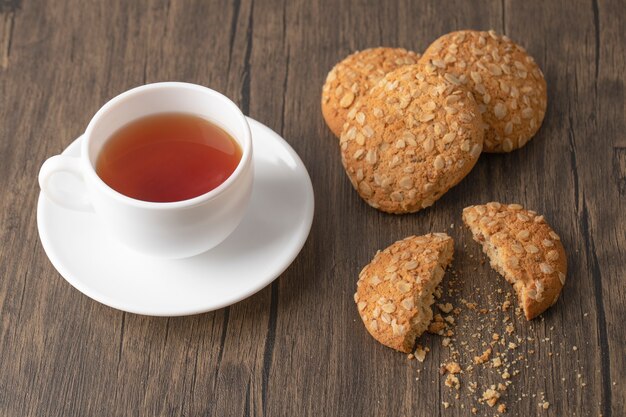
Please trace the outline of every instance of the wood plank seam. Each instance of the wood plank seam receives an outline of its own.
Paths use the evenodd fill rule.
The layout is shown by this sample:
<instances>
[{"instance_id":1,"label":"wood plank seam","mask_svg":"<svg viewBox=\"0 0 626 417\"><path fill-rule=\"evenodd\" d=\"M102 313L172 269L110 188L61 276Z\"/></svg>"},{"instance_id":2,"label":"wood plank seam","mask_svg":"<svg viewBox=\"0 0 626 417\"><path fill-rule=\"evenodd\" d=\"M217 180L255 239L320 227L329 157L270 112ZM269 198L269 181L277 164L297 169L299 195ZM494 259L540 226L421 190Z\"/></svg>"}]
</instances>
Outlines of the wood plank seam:
<instances>
[{"instance_id":1,"label":"wood plank seam","mask_svg":"<svg viewBox=\"0 0 626 417\"><path fill-rule=\"evenodd\" d=\"M8 12L0 12L0 69L6 70L9 65L9 60L11 52L15 15L15 11L10 11Z\"/></svg>"},{"instance_id":2,"label":"wood plank seam","mask_svg":"<svg viewBox=\"0 0 626 417\"><path fill-rule=\"evenodd\" d=\"M619 195L622 197L626 197L626 147L619 147L617 146L613 148L614 154L614 177L616 181Z\"/></svg>"},{"instance_id":3,"label":"wood plank seam","mask_svg":"<svg viewBox=\"0 0 626 417\"><path fill-rule=\"evenodd\" d=\"M243 77L241 91L241 110L245 115L249 115L250 105L250 89L251 77L250 70L251 68L250 59L253 46L253 26L254 2L251 2L249 16L249 18L246 35L246 50L244 60Z\"/></svg>"},{"instance_id":4,"label":"wood plank seam","mask_svg":"<svg viewBox=\"0 0 626 417\"><path fill-rule=\"evenodd\" d=\"M233 3L233 12L230 26L229 39L229 50L227 67L226 74L230 73L231 64L232 60L232 55L237 27L237 23L239 18L240 10L240 0L235 0Z\"/></svg>"},{"instance_id":5,"label":"wood plank seam","mask_svg":"<svg viewBox=\"0 0 626 417\"><path fill-rule=\"evenodd\" d=\"M601 395L601 400L604 417L611 417L612 413L612 408L611 395L612 397L610 358L604 303L602 296L602 275L596 253L593 238L590 232L590 226L587 205L585 201L585 197L583 192L583 209L581 219L581 228L585 238L584 241L589 255L588 262L590 262L589 268L593 275L592 275L594 294L594 298L597 306L598 344L600 348L602 386Z\"/></svg>"},{"instance_id":6,"label":"wood plank seam","mask_svg":"<svg viewBox=\"0 0 626 417\"><path fill-rule=\"evenodd\" d=\"M216 364L215 369L214 386L218 379L219 372L222 361L228 326L230 313L230 305L224 309L224 316L222 326L222 332L220 338L220 342Z\"/></svg>"}]
</instances>

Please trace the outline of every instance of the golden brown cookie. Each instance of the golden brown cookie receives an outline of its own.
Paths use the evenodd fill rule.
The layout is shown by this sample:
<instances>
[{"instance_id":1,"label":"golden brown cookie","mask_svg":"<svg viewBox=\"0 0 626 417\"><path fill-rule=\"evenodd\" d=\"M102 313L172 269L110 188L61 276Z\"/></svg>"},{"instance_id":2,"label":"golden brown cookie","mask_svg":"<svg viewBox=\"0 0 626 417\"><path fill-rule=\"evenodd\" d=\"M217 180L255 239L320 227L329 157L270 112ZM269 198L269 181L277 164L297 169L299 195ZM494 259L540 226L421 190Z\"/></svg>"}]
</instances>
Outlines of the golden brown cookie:
<instances>
[{"instance_id":1,"label":"golden brown cookie","mask_svg":"<svg viewBox=\"0 0 626 417\"><path fill-rule=\"evenodd\" d=\"M340 140L343 164L352 183L363 199L373 207L389 213L401 213L414 212L431 205L447 191L469 173L481 153L483 138L483 123L473 96L466 88L446 79L429 64L404 66L388 74L354 105L348 116Z\"/></svg>"},{"instance_id":2,"label":"golden brown cookie","mask_svg":"<svg viewBox=\"0 0 626 417\"><path fill-rule=\"evenodd\" d=\"M545 221L544 217L533 211L526 210L519 204L503 204L492 202L485 205L470 206L463 210L463 220L472 232L474 240L482 244L483 250L489 258L492 267L502 275L514 288L527 319L530 320L539 315L556 302L564 284L567 270L567 263L565 251L559 237Z\"/></svg>"},{"instance_id":3,"label":"golden brown cookie","mask_svg":"<svg viewBox=\"0 0 626 417\"><path fill-rule=\"evenodd\" d=\"M417 63L419 55L411 51L401 48L377 47L353 53L340 62L329 72L322 90L322 98L321 103L322 113L328 126L335 136L339 137L348 112L358 98L367 91L386 74L401 66Z\"/></svg>"},{"instance_id":4,"label":"golden brown cookie","mask_svg":"<svg viewBox=\"0 0 626 417\"><path fill-rule=\"evenodd\" d=\"M412 236L396 242L382 251L378 252L373 259L360 273L354 298L360 315L369 333L379 342L394 349L407 353L412 351L416 338L426 330L433 317L431 306L434 301L433 294L453 256L453 239L441 232L422 236Z\"/></svg>"},{"instance_id":5,"label":"golden brown cookie","mask_svg":"<svg viewBox=\"0 0 626 417\"><path fill-rule=\"evenodd\" d=\"M431 62L447 77L456 80L470 88L479 104L485 122L488 126L485 135L484 152L509 152L525 145L537 132L544 118L547 102L547 93L546 82L540 69L531 56L520 46L505 36L499 36L494 31L485 32L465 30L447 34L434 41L424 53L420 61L424 63Z\"/></svg>"}]
</instances>

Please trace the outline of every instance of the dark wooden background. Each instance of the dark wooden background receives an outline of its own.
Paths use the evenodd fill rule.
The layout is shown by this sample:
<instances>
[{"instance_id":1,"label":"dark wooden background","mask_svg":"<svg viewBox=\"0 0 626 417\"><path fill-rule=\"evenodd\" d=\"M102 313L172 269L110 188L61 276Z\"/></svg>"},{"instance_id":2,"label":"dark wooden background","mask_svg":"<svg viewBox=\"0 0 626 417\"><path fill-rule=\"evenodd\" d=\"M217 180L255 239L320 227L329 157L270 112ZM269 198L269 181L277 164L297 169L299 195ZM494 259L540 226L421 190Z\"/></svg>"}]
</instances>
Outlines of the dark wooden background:
<instances>
[{"instance_id":1,"label":"dark wooden background","mask_svg":"<svg viewBox=\"0 0 626 417\"><path fill-rule=\"evenodd\" d=\"M530 358L507 395L508 415L589 416L625 416L626 399L626 242L625 33L626 4L619 0L501 1L316 1L300 0L182 1L0 0L0 416L384 416L468 415L470 407L477 405L479 414L496 414L464 394L457 401L438 375L439 363L448 356L435 336L423 338L432 351L421 365L374 342L363 328L352 300L358 271L378 249L408 235L447 230L457 241L456 262L462 294L470 295L478 287L509 289L499 275L475 261L481 251L459 227L461 209L466 205L494 200L521 203L544 214L561 236L567 250L570 273L560 301L541 319L529 324L514 317L518 335L531 338L520 349ZM132 87L168 79L207 85L228 95L248 114L277 131L296 149L309 169L316 195L316 214L311 234L300 256L278 280L249 299L225 309L191 317L155 318L123 313L94 302L65 283L46 258L36 230L37 172L44 159L60 152L83 131L94 112L110 98ZM543 68L548 84L548 112L540 133L523 149L508 155L484 155L470 175L432 208L416 214L398 217L373 211L359 199L343 173L337 143L323 123L319 107L320 90L326 74L333 64L354 50L379 45L400 46L421 51L439 35L459 28L496 29L524 45ZM552 404L545 411L537 406L542 395Z\"/></svg>"}]
</instances>

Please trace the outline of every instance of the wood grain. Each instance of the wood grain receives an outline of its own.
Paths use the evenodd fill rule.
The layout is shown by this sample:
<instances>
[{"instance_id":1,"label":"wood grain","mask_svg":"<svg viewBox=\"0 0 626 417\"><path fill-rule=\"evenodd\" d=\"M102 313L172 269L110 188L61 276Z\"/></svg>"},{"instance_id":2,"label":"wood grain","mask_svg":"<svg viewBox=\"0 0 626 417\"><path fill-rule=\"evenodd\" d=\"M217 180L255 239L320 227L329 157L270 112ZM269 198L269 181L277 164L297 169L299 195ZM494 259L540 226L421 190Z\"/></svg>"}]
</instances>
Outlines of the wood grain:
<instances>
[{"instance_id":1,"label":"wood grain","mask_svg":"<svg viewBox=\"0 0 626 417\"><path fill-rule=\"evenodd\" d=\"M449 356L439 337L425 336L421 342L432 349L423 365L376 344L362 327L352 300L358 271L381 248L407 235L446 230L457 240L454 268L459 295L471 298L482 287L500 303L508 285L486 265L479 264L480 251L460 225L460 210L467 205L488 201L519 202L544 214L561 236L568 253L569 277L560 301L539 320L529 323L512 316L517 334L525 340L520 350L528 358L505 398L511 416L623 416L626 412L626 356L624 352L626 312L626 159L624 2L616 0L446 2L258 0L218 1L147 0L143 1L0 0L0 371L0 416L162 416L427 415L464 416L476 405L479 415L495 415L495 411L464 394L457 400L439 375L439 364ZM46 259L36 231L37 172L44 159L63 150L85 127L92 115L106 100L136 85L167 80L195 82L226 93L249 115L276 130L296 149L309 169L316 195L316 214L311 234L300 256L278 280L249 299L219 311L184 318L153 318L124 313L91 301L65 282ZM337 142L324 124L319 109L320 89L328 69L353 50L379 45L400 46L420 51L441 34L460 28L496 29L522 44L537 60L548 79L548 113L540 132L525 148L507 155L484 155L470 175L431 208L410 216L390 216L371 209L358 198L342 170ZM487 369L463 380L495 381ZM537 407L543 395L551 404L547 411Z\"/></svg>"}]
</instances>

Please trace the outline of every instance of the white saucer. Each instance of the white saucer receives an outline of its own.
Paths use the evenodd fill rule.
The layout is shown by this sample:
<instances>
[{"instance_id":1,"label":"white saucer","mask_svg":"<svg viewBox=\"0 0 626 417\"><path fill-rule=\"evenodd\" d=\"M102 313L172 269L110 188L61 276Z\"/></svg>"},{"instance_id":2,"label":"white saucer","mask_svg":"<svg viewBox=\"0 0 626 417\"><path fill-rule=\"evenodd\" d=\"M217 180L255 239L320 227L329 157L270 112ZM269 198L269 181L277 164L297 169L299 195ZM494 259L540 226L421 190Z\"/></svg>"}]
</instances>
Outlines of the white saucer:
<instances>
[{"instance_id":1,"label":"white saucer","mask_svg":"<svg viewBox=\"0 0 626 417\"><path fill-rule=\"evenodd\" d=\"M204 254L181 260L164 260L145 257L125 248L111 238L93 213L76 212L58 206L39 194L37 219L40 238L47 255L56 269L72 286L93 299L114 308L138 314L161 316L174 316L196 314L221 308L237 302L255 293L273 281L292 263L304 244L311 228L314 209L314 195L309 175L300 158L284 139L267 127L248 117L253 139L255 172L254 186L249 208L241 224L222 244ZM77 138L63 153L78 156L81 138Z\"/></svg>"}]
</instances>

